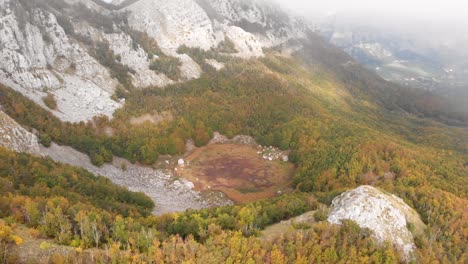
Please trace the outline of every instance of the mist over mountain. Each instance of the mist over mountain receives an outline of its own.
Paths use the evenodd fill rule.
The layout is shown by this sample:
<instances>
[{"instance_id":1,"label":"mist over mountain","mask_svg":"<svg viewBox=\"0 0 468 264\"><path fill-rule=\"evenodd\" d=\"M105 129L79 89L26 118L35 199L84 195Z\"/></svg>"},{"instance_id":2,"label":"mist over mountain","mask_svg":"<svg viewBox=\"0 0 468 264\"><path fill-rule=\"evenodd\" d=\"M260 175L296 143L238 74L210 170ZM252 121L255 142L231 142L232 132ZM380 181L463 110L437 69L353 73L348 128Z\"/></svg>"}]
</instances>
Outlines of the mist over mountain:
<instances>
[{"instance_id":1,"label":"mist over mountain","mask_svg":"<svg viewBox=\"0 0 468 264\"><path fill-rule=\"evenodd\" d=\"M398 1L377 1L373 2L359 1L351 3L345 3L341 1L332 1L328 3L308 3L301 1L281 1L277 1L292 11L302 16L313 24L316 31L330 43L343 49L361 63L378 74L385 79L412 88L431 90L443 95L448 96L462 104L464 100L468 100L468 51L466 47L468 43L468 19L458 10L465 10L463 3L454 1L443 4L437 1L416 1L409 3L405 3Z\"/></svg>"}]
</instances>

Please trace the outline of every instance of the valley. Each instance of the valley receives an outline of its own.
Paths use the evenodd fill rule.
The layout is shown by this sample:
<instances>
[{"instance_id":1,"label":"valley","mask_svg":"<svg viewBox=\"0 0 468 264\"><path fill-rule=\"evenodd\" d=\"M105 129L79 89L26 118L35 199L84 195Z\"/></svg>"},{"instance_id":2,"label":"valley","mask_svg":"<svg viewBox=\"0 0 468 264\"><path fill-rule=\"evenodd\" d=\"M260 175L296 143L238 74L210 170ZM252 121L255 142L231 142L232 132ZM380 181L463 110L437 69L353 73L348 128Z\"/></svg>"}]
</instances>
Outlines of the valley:
<instances>
[{"instance_id":1,"label":"valley","mask_svg":"<svg viewBox=\"0 0 468 264\"><path fill-rule=\"evenodd\" d=\"M108 0L0 0L0 179L0 263L275 263L464 263L468 258L467 218L468 178L468 112L456 107L447 99L429 91L410 89L385 80L315 33L312 25L268 0Z\"/></svg>"}]
</instances>

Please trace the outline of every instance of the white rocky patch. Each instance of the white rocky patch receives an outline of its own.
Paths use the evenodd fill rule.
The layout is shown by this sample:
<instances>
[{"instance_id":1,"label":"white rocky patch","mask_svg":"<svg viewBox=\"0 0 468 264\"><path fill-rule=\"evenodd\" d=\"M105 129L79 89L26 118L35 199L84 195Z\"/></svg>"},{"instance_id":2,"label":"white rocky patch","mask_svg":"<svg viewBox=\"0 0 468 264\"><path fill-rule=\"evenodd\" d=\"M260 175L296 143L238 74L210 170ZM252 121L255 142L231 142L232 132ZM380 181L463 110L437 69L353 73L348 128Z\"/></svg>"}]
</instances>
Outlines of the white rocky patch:
<instances>
[{"instance_id":1,"label":"white rocky patch","mask_svg":"<svg viewBox=\"0 0 468 264\"><path fill-rule=\"evenodd\" d=\"M125 9L131 11L129 19L130 26L136 30L145 31L156 40L163 51L168 50L176 51L179 46L184 45L191 47L198 47L207 50L217 45L219 41L215 40L215 33L211 21L205 12L195 1L189 0L175 0L171 1L161 0L140 0Z\"/></svg>"},{"instance_id":2,"label":"white rocky patch","mask_svg":"<svg viewBox=\"0 0 468 264\"><path fill-rule=\"evenodd\" d=\"M269 0L239 0L235 1L227 0L213 0L208 2L210 2L213 9L224 19L223 24L226 20L230 23L238 24L241 22L247 22L262 28L261 32L254 33L257 40L261 42L263 47L272 47L284 43L293 38L304 38L309 27L301 20L284 12L277 4Z\"/></svg>"},{"instance_id":3,"label":"white rocky patch","mask_svg":"<svg viewBox=\"0 0 468 264\"><path fill-rule=\"evenodd\" d=\"M245 31L241 28L236 26L227 26L225 29L225 33L228 38L231 39L235 46L235 47L239 52L234 55L244 58L256 57L260 57L264 56L262 43L252 34Z\"/></svg>"},{"instance_id":4,"label":"white rocky patch","mask_svg":"<svg viewBox=\"0 0 468 264\"><path fill-rule=\"evenodd\" d=\"M105 39L110 43L110 48L116 56L120 56L121 59L121 63L130 67L136 72L133 76L133 85L137 87L160 86L164 86L174 82L162 74L158 74L154 71L150 69L150 62L148 58L148 54L140 47L136 49L133 48L133 41L130 36L122 33L116 33L112 34L106 34ZM156 55L153 59L157 59Z\"/></svg>"},{"instance_id":5,"label":"white rocky patch","mask_svg":"<svg viewBox=\"0 0 468 264\"><path fill-rule=\"evenodd\" d=\"M391 242L397 248L403 251L407 259L412 258L412 254L415 248L412 233L407 229L408 222L418 226L424 226L417 213L400 198L394 195L385 193L371 186L361 186L353 190L348 191L333 199L332 203L331 210L328 216L328 222L336 224L340 224L342 220L347 219L355 221L361 227L370 229L377 240L382 242L387 241Z\"/></svg>"},{"instance_id":6,"label":"white rocky patch","mask_svg":"<svg viewBox=\"0 0 468 264\"><path fill-rule=\"evenodd\" d=\"M61 88L51 91L56 100L59 111L51 111L63 121L75 122L79 122L84 120L88 120L97 115L104 115L112 118L113 112L122 106L122 104L111 99L112 94L102 89L92 82L89 82L76 76L62 76L65 83L64 88Z\"/></svg>"},{"instance_id":7,"label":"white rocky patch","mask_svg":"<svg viewBox=\"0 0 468 264\"><path fill-rule=\"evenodd\" d=\"M189 47L197 47L206 50L216 46L221 40L217 39L211 22L204 10L200 8L196 2L191 0L177 0L173 1L155 0L140 0L124 9L131 12L129 19L130 26L135 30L144 31L151 37L155 39L163 52L168 55L180 58L182 64L180 68L182 73L182 77L187 80L200 77L202 71L199 65L191 58L185 54L177 54L177 50L180 46L185 45Z\"/></svg>"},{"instance_id":8,"label":"white rocky patch","mask_svg":"<svg viewBox=\"0 0 468 264\"><path fill-rule=\"evenodd\" d=\"M289 160L288 153L287 151L283 151L278 148L271 146L263 146L259 145L258 147L257 145L257 154L261 155L263 159L271 161L276 160L281 160L284 162L288 162Z\"/></svg>"},{"instance_id":9,"label":"white rocky patch","mask_svg":"<svg viewBox=\"0 0 468 264\"><path fill-rule=\"evenodd\" d=\"M218 71L224 68L225 66L225 64L217 61L213 59L206 59L205 62L207 63Z\"/></svg>"},{"instance_id":10,"label":"white rocky patch","mask_svg":"<svg viewBox=\"0 0 468 264\"><path fill-rule=\"evenodd\" d=\"M168 52L170 56L171 56L179 58L182 64L180 67L181 72L184 79L187 80L199 78L201 76L202 70L198 64L189 56L186 54L178 54L174 52Z\"/></svg>"},{"instance_id":11,"label":"white rocky patch","mask_svg":"<svg viewBox=\"0 0 468 264\"><path fill-rule=\"evenodd\" d=\"M14 120L2 111L0 111L0 145L9 149L13 151L19 152L23 152L32 153L36 154L40 152L39 144L36 136L28 131L22 127Z\"/></svg>"}]
</instances>

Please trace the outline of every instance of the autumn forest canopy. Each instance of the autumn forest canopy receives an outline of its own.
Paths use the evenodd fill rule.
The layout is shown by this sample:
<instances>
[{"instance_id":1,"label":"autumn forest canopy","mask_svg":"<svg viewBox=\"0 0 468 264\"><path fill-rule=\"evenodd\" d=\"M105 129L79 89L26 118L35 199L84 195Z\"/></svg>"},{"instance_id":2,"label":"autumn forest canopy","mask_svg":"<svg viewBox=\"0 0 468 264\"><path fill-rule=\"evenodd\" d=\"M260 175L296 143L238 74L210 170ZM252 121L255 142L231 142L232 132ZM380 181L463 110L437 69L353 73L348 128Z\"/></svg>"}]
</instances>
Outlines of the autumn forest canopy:
<instances>
[{"instance_id":1,"label":"autumn forest canopy","mask_svg":"<svg viewBox=\"0 0 468 264\"><path fill-rule=\"evenodd\" d=\"M320 259L326 262L334 262L345 257L356 261L395 262L401 257L390 245L380 246L362 230L351 223L338 228L324 222L304 231L301 236L285 237L273 242L264 242L254 237L266 226L330 203L332 198L344 190L364 184L372 184L396 194L417 210L428 227L425 234L416 238L419 260L461 261L466 255L465 217L462 209L466 204L467 187L466 172L466 129L451 127L412 115L405 116L389 111L386 106L374 101L374 96L360 87L350 86L337 79L324 68L314 69L296 60L279 57L273 53L259 61L231 61L223 71L205 74L199 79L163 88L154 88L122 93L127 100L125 107L117 112L114 119L96 118L93 122L73 124L61 122L51 114L4 85L1 89L1 101L4 111L26 127L36 129L44 145L54 142L71 146L88 154L97 166L110 161L114 155L150 166L162 154L178 155L184 152L186 140L192 138L197 146L205 146L215 130L230 137L240 134L252 135L262 144L292 150L291 158L297 167L293 182L294 193L266 201L155 217L149 215L154 203L142 194L134 194L114 185L103 178L97 178L83 170L57 164L49 160L18 154L2 149L1 175L2 183L0 203L5 224L17 223L39 231L37 236L53 238L56 243L83 249L111 247L120 250L111 255L100 253L100 257L127 261L131 258L152 261L165 258L168 262L181 258L196 260L225 261L239 255L238 261L292 261ZM129 118L169 110L175 118L158 124L145 123L131 126ZM109 126L114 132L111 137L101 131ZM185 250L188 246L198 248L191 253ZM76 253L78 258L86 258L86 254ZM392 178L382 176L391 172ZM216 255L216 251L229 253Z\"/></svg>"}]
</instances>

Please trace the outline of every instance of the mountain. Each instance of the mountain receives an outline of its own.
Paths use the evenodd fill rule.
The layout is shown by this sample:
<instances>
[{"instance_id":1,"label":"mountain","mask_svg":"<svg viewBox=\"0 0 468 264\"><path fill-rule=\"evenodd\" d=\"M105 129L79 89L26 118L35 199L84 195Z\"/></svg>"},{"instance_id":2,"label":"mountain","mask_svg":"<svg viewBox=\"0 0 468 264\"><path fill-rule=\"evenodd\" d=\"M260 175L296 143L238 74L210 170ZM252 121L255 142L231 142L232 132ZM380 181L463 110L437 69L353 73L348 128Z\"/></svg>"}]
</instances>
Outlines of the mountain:
<instances>
[{"instance_id":1,"label":"mountain","mask_svg":"<svg viewBox=\"0 0 468 264\"><path fill-rule=\"evenodd\" d=\"M103 2L99 0L2 0L0 4L0 105L1 139L0 156L0 262L15 263L181 263L336 263L431 262L464 263L466 259L466 209L467 199L468 113L445 98L427 90L413 89L385 80L341 49L313 32L313 27L268 0L120 0ZM373 55L386 56L386 50L377 48ZM30 144L36 151L39 143L39 152L27 153ZM412 252L409 259L400 246Z\"/></svg>"},{"instance_id":2,"label":"mountain","mask_svg":"<svg viewBox=\"0 0 468 264\"><path fill-rule=\"evenodd\" d=\"M122 1L107 5L100 1L36 1L22 0L18 1L2 1L0 8L2 14L1 29L2 61L0 66L3 83L7 84L46 108L44 98L49 95L56 102L51 111L64 121L78 122L90 120L93 116L101 114L111 116L116 109L122 106L122 102L111 98L119 84L126 88L135 87L162 86L181 80L186 80L199 77L203 69L190 56L176 53L180 46L196 47L206 50L219 48L243 58L263 56L262 48L274 46L305 34L308 26L281 13L275 5L264 3L253 5L239 1L196 1L192 0L178 1ZM217 66L217 61L210 61Z\"/></svg>"}]
</instances>

